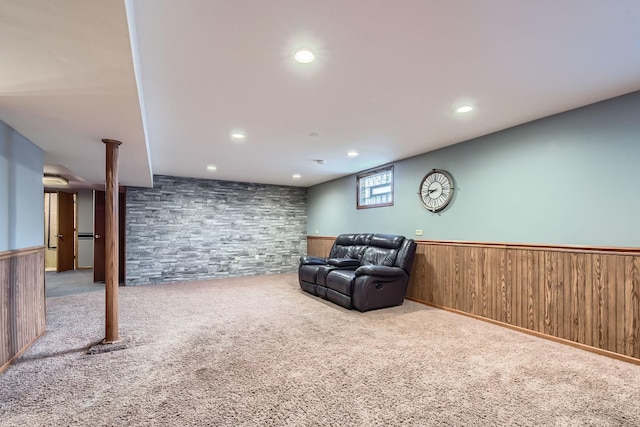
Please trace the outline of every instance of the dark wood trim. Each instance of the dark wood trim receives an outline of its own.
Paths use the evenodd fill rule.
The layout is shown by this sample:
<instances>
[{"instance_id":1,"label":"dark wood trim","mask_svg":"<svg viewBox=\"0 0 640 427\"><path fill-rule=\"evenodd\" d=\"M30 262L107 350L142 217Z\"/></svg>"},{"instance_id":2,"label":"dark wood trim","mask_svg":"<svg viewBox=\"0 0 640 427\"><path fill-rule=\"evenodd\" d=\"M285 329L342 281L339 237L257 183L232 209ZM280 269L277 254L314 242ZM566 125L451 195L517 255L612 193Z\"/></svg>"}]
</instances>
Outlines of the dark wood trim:
<instances>
[{"instance_id":1,"label":"dark wood trim","mask_svg":"<svg viewBox=\"0 0 640 427\"><path fill-rule=\"evenodd\" d=\"M11 250L0 252L0 261L10 258L14 257L27 255L38 252L45 249L45 245L40 245L42 246L37 246L26 248L21 249Z\"/></svg>"},{"instance_id":2,"label":"dark wood trim","mask_svg":"<svg viewBox=\"0 0 640 427\"><path fill-rule=\"evenodd\" d=\"M595 246L591 245L546 244L513 243L503 242L458 241L456 240L443 240L413 239L419 244L435 244L457 246L462 246L491 247L507 249L549 250L568 251L574 252L577 251L585 251L593 253L613 253L636 254L640 255L640 247ZM335 240L336 236L307 235L307 239L312 239L327 240L325 239Z\"/></svg>"},{"instance_id":3,"label":"dark wood trim","mask_svg":"<svg viewBox=\"0 0 640 427\"><path fill-rule=\"evenodd\" d=\"M507 249L547 250L562 251L567 251L571 252L582 251L593 253L613 253L636 254L640 255L640 247L616 247L602 246L547 244L508 243L496 242L457 241L439 240L414 240L419 244L433 244L459 246L491 247Z\"/></svg>"}]
</instances>

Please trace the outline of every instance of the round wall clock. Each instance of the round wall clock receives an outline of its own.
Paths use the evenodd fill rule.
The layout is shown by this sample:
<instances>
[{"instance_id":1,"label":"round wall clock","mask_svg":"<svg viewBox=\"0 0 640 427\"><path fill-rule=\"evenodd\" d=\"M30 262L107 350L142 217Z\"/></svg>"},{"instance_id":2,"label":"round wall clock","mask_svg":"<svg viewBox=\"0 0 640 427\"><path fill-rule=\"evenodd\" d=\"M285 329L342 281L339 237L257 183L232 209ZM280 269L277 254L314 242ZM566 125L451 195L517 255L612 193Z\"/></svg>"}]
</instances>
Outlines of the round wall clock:
<instances>
[{"instance_id":1,"label":"round wall clock","mask_svg":"<svg viewBox=\"0 0 640 427\"><path fill-rule=\"evenodd\" d=\"M426 209L432 212L438 212L442 210L448 205L452 198L454 189L453 184L453 178L447 171L439 169L434 169L426 174L420 185L418 194L423 205Z\"/></svg>"}]
</instances>

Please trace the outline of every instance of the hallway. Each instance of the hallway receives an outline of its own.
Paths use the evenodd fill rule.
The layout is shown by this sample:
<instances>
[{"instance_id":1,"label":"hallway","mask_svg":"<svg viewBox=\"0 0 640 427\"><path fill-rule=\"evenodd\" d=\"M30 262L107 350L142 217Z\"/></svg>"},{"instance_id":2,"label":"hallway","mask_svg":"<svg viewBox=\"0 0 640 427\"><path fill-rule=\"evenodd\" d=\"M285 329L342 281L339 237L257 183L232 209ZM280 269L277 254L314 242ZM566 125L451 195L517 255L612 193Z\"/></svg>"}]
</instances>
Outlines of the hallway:
<instances>
[{"instance_id":1,"label":"hallway","mask_svg":"<svg viewBox=\"0 0 640 427\"><path fill-rule=\"evenodd\" d=\"M45 271L45 294L46 298L62 296L87 292L100 291L104 290L105 285L104 282L93 282L93 269L85 269L81 270L72 270L63 272Z\"/></svg>"}]
</instances>

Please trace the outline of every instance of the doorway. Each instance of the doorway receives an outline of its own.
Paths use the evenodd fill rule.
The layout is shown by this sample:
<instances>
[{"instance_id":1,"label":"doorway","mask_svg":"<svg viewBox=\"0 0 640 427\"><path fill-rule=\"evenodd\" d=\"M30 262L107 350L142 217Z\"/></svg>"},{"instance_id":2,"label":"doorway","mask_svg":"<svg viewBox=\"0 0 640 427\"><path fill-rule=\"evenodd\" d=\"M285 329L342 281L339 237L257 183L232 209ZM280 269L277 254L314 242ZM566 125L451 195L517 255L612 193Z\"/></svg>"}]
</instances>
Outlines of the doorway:
<instances>
[{"instance_id":1,"label":"doorway","mask_svg":"<svg viewBox=\"0 0 640 427\"><path fill-rule=\"evenodd\" d=\"M50 191L44 193L44 228L45 236L44 241L46 249L45 256L45 271L62 272L72 270L93 270L93 242L94 238L93 223L94 197L92 189L81 189L74 192Z\"/></svg>"},{"instance_id":2,"label":"doorway","mask_svg":"<svg viewBox=\"0 0 640 427\"><path fill-rule=\"evenodd\" d=\"M105 230L105 191L81 190L75 192L49 191L45 192L44 208L45 254L45 269L52 278L52 274L73 271L87 271L91 273L92 282L105 282L105 242L104 238ZM118 195L119 225L119 282L124 285L125 279L125 217L126 189L122 187ZM84 275L77 274L72 277L84 277L80 281L85 282Z\"/></svg>"},{"instance_id":3,"label":"doorway","mask_svg":"<svg viewBox=\"0 0 640 427\"><path fill-rule=\"evenodd\" d=\"M45 253L45 271L52 271L61 272L75 269L76 249L76 216L75 211L76 197L76 193L56 192L45 192L45 198L44 225L46 250Z\"/></svg>"},{"instance_id":4,"label":"doorway","mask_svg":"<svg viewBox=\"0 0 640 427\"><path fill-rule=\"evenodd\" d=\"M106 228L105 216L106 202L106 191L94 191L94 243L93 247L94 255L94 273L93 278L94 282L104 282L106 274L105 267L105 241L104 237ZM126 188L121 186L118 196L118 263L119 265L118 280L121 285L125 283L125 242Z\"/></svg>"}]
</instances>

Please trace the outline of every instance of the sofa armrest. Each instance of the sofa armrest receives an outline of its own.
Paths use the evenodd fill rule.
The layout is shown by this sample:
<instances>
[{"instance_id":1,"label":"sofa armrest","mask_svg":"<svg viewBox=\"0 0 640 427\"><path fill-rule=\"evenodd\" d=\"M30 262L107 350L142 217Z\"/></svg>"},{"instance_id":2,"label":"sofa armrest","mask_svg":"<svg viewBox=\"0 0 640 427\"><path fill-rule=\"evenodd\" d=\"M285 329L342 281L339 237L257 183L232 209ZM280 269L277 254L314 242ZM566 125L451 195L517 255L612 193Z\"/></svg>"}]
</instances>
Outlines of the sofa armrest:
<instances>
[{"instance_id":1,"label":"sofa armrest","mask_svg":"<svg viewBox=\"0 0 640 427\"><path fill-rule=\"evenodd\" d=\"M356 277L366 275L388 277L399 277L406 276L404 270L398 267L386 266L369 264L367 265L363 265L356 269L355 274Z\"/></svg>"},{"instance_id":2,"label":"sofa armrest","mask_svg":"<svg viewBox=\"0 0 640 427\"><path fill-rule=\"evenodd\" d=\"M300 257L300 264L303 265L327 265L327 264L326 260L322 258L305 255Z\"/></svg>"},{"instance_id":3,"label":"sofa armrest","mask_svg":"<svg viewBox=\"0 0 640 427\"><path fill-rule=\"evenodd\" d=\"M360 262L356 259L350 258L330 258L326 260L328 264L334 266L341 268L347 268L349 267L356 268L360 266Z\"/></svg>"}]
</instances>

